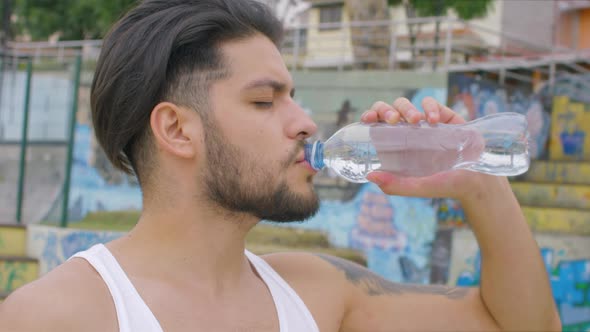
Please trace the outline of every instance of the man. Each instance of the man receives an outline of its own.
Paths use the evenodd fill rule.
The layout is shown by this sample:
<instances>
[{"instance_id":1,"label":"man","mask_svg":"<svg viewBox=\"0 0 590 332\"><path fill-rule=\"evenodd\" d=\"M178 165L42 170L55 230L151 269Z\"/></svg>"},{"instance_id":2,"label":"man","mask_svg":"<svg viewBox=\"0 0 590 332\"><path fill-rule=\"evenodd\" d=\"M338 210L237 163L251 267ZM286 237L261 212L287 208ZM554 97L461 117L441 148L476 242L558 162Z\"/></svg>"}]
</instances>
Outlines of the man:
<instances>
[{"instance_id":1,"label":"man","mask_svg":"<svg viewBox=\"0 0 590 332\"><path fill-rule=\"evenodd\" d=\"M119 168L136 173L143 191L144 206L138 225L125 237L77 255L40 279L16 291L0 306L1 331L290 331L548 331L561 329L545 270L536 245L506 179L462 171L449 172L426 178L397 178L389 174L375 172L369 177L388 194L455 197L461 201L479 242L483 258L481 289L393 284L352 263L329 256L300 253L283 253L257 257L245 251L244 237L262 219L286 222L305 219L315 213L319 204L312 183L314 172L303 158L302 142L316 132L316 125L293 100L293 82L278 50L281 26L264 6L250 0L147 0L119 21L105 40L92 88L92 113L97 138L112 162ZM378 102L362 116L362 121L415 122L424 118L406 99L399 99L392 105ZM455 113L427 98L424 102L428 122L463 123Z\"/></svg>"}]
</instances>

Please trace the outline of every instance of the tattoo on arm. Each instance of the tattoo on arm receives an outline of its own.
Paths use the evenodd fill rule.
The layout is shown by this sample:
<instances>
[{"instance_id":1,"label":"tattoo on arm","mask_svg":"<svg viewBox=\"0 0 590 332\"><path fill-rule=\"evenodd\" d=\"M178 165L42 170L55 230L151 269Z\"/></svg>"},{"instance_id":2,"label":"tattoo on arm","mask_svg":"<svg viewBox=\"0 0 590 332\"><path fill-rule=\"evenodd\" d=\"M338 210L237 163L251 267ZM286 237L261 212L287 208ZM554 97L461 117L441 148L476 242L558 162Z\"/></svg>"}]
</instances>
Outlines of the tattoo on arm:
<instances>
[{"instance_id":1,"label":"tattoo on arm","mask_svg":"<svg viewBox=\"0 0 590 332\"><path fill-rule=\"evenodd\" d=\"M357 264L344 259L322 254L315 254L345 273L347 280L365 291L368 295L373 296L395 294L403 294L410 293L440 295L451 299L461 299L467 294L468 290L467 288L452 287L440 285L424 285L402 284L391 282L385 279Z\"/></svg>"}]
</instances>

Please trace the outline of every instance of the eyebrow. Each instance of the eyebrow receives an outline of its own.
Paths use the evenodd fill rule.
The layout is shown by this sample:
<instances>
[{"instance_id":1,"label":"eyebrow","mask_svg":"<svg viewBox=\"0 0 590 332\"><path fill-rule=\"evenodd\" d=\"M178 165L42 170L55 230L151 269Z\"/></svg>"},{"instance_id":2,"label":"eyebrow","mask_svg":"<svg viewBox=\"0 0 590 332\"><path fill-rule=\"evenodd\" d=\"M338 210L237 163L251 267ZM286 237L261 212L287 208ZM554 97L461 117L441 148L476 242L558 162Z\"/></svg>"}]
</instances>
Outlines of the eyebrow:
<instances>
[{"instance_id":1,"label":"eyebrow","mask_svg":"<svg viewBox=\"0 0 590 332\"><path fill-rule=\"evenodd\" d=\"M273 89L274 91L279 92L285 91L287 84L271 79L259 79L261 80L256 80L247 84L243 89L244 90L249 90L258 88L269 87ZM290 90L290 92L291 97L293 97L295 92L294 88Z\"/></svg>"}]
</instances>

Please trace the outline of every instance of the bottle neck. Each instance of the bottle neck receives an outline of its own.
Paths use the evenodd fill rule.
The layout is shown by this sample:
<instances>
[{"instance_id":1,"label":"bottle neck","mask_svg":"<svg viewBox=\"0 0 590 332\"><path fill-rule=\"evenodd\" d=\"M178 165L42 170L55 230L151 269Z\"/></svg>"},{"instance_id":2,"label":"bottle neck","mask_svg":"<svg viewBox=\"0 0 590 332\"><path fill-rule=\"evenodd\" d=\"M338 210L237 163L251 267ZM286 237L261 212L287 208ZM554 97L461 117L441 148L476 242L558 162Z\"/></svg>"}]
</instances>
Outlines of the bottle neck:
<instances>
[{"instance_id":1,"label":"bottle neck","mask_svg":"<svg viewBox=\"0 0 590 332\"><path fill-rule=\"evenodd\" d=\"M324 160L324 145L321 141L317 141L312 144L306 144L304 148L305 154L305 160L309 162L310 165L314 170L319 171L325 167Z\"/></svg>"}]
</instances>

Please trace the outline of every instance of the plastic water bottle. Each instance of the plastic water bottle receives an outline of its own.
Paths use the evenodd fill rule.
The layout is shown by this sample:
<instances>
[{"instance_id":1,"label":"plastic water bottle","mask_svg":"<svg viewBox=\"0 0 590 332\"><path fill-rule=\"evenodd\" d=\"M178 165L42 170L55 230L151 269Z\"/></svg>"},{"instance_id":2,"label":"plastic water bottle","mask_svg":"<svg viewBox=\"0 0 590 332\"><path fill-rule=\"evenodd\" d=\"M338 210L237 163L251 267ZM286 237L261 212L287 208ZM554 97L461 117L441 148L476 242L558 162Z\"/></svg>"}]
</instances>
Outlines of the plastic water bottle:
<instances>
[{"instance_id":1,"label":"plastic water bottle","mask_svg":"<svg viewBox=\"0 0 590 332\"><path fill-rule=\"evenodd\" d=\"M528 134L526 117L517 113L505 112L486 116L464 124L430 124L423 120L419 124L398 123L393 125L382 123L365 124L356 122L341 129L323 143L319 141L305 146L305 158L316 171L327 166L349 181L360 183L367 182L366 176L373 171L386 171L402 177L423 177L455 169L463 169L501 176L515 176L527 171L530 164L528 149Z\"/></svg>"}]
</instances>

